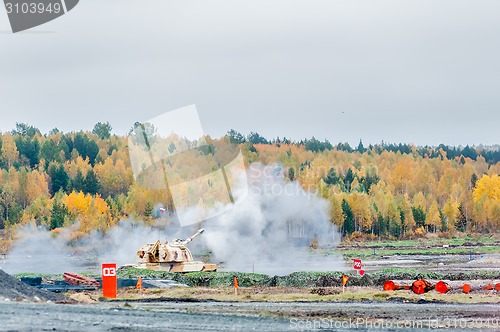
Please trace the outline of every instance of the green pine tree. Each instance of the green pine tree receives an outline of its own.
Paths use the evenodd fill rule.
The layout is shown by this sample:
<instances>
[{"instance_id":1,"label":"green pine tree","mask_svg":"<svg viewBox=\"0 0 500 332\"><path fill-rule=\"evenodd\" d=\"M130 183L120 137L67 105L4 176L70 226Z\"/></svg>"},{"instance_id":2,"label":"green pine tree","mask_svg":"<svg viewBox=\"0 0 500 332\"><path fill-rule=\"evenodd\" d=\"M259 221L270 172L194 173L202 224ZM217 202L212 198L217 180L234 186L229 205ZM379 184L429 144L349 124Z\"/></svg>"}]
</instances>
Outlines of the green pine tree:
<instances>
[{"instance_id":1,"label":"green pine tree","mask_svg":"<svg viewBox=\"0 0 500 332\"><path fill-rule=\"evenodd\" d=\"M342 207L344 218L344 235L346 234L350 234L354 232L354 215L350 206L347 201L344 198L342 201Z\"/></svg>"},{"instance_id":2,"label":"green pine tree","mask_svg":"<svg viewBox=\"0 0 500 332\"><path fill-rule=\"evenodd\" d=\"M89 194L94 195L98 193L100 189L100 185L96 176L93 170L90 170L87 174L85 178L84 193L88 193Z\"/></svg>"},{"instance_id":3,"label":"green pine tree","mask_svg":"<svg viewBox=\"0 0 500 332\"><path fill-rule=\"evenodd\" d=\"M65 218L66 217L68 213L66 207L61 203L56 200L53 205L51 213L50 225L50 229L52 230L56 228L59 228L63 226Z\"/></svg>"}]
</instances>

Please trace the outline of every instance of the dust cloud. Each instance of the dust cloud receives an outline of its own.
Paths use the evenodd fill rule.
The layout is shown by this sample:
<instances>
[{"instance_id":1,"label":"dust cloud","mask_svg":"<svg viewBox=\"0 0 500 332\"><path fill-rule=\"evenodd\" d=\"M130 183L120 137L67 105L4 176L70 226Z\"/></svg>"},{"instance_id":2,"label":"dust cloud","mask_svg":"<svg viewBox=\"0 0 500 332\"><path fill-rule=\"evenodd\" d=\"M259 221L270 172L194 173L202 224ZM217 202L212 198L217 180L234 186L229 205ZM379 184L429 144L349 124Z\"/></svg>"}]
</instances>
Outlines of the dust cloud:
<instances>
[{"instance_id":1,"label":"dust cloud","mask_svg":"<svg viewBox=\"0 0 500 332\"><path fill-rule=\"evenodd\" d=\"M236 204L225 208L225 213L201 223L181 228L174 215L169 217L160 212L161 205L157 205L153 214L159 217L153 227L145 226L142 222L131 219L120 220L119 224L105 233L94 232L75 240L70 240L69 229L65 229L56 236L46 229L32 223L19 228L16 236L18 239L4 261L0 263L0 268L9 273L33 272L38 273L89 272L98 272L100 263L116 262L118 266L134 264L137 250L146 243L154 243L158 238L161 242L187 238L201 228L207 230L189 245L195 257L210 252L210 261L220 264L219 271L234 271L262 273L272 275L283 275L298 271L336 271L345 269L345 265L341 257L331 253L340 240L340 235L329 219L329 205L328 201L314 194L305 191L299 183L286 181L283 168L278 164L266 166L256 163L249 166L246 175L248 186L243 197L238 197ZM320 248L327 248L330 255L325 255L309 247L314 243ZM236 197L239 188L234 188Z\"/></svg>"},{"instance_id":2,"label":"dust cloud","mask_svg":"<svg viewBox=\"0 0 500 332\"><path fill-rule=\"evenodd\" d=\"M67 271L75 271L80 269L83 264L79 258L74 254L73 249L68 246L66 241L63 236L55 236L44 227L37 226L34 222L26 225L19 228L16 233L16 241L3 262L0 262L0 268L6 272L12 274L27 272L50 274L63 273Z\"/></svg>"},{"instance_id":3,"label":"dust cloud","mask_svg":"<svg viewBox=\"0 0 500 332\"><path fill-rule=\"evenodd\" d=\"M206 230L203 236L207 245L212 251L216 259L222 262L222 270L284 275L296 271L322 271L343 270L345 265L339 255L323 255L309 248L312 243L316 243L318 247L333 249L340 240L339 232L329 219L329 202L313 193L306 192L298 182L286 182L283 168L279 165L262 165L254 162L249 168L247 173L249 189L247 197L224 214L215 219L206 221L203 226Z\"/></svg>"}]
</instances>

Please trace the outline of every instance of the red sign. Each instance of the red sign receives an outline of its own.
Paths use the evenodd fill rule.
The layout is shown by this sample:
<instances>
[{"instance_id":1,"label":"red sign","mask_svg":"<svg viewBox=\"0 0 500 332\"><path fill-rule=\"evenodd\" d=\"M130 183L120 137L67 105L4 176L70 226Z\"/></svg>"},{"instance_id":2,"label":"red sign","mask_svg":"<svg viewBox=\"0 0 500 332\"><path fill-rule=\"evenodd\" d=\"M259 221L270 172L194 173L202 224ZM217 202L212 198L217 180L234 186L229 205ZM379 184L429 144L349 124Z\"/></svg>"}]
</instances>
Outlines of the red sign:
<instances>
[{"instance_id":1,"label":"red sign","mask_svg":"<svg viewBox=\"0 0 500 332\"><path fill-rule=\"evenodd\" d=\"M356 270L361 270L362 268L362 261L359 259L354 259L354 263L353 268Z\"/></svg>"},{"instance_id":2,"label":"red sign","mask_svg":"<svg viewBox=\"0 0 500 332\"><path fill-rule=\"evenodd\" d=\"M365 274L365 271L361 269L360 271L359 269L359 275L362 276Z\"/></svg>"},{"instance_id":3,"label":"red sign","mask_svg":"<svg viewBox=\"0 0 500 332\"><path fill-rule=\"evenodd\" d=\"M117 290L117 286L116 263L112 263L110 264L102 264L102 281L103 297L112 298L116 298Z\"/></svg>"}]
</instances>

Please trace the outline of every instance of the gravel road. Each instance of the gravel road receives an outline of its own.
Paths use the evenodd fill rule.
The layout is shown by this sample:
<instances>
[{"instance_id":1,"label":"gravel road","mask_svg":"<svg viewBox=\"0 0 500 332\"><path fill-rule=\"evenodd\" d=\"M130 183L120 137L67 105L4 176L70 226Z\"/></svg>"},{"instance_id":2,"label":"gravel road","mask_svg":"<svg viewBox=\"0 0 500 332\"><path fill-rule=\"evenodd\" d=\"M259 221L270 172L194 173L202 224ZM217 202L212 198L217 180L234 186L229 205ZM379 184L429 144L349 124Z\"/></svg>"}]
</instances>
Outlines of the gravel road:
<instances>
[{"instance_id":1,"label":"gravel road","mask_svg":"<svg viewBox=\"0 0 500 332\"><path fill-rule=\"evenodd\" d=\"M172 312L138 309L111 306L93 305L89 306L75 305L40 304L14 303L0 303L0 331L100 331L136 331L140 332L171 331L287 331L289 324L289 320L266 317L252 317L233 315Z\"/></svg>"},{"instance_id":2,"label":"gravel road","mask_svg":"<svg viewBox=\"0 0 500 332\"><path fill-rule=\"evenodd\" d=\"M485 331L500 330L500 305L455 305L443 304L375 303L257 303L211 302L191 303L185 302L147 303L105 303L90 305L33 304L14 302L0 302L0 331L143 331L147 332L162 331L321 331L346 331L350 330L373 331L408 331L409 324L415 324L411 331L428 331L439 327L451 331Z\"/></svg>"}]
</instances>

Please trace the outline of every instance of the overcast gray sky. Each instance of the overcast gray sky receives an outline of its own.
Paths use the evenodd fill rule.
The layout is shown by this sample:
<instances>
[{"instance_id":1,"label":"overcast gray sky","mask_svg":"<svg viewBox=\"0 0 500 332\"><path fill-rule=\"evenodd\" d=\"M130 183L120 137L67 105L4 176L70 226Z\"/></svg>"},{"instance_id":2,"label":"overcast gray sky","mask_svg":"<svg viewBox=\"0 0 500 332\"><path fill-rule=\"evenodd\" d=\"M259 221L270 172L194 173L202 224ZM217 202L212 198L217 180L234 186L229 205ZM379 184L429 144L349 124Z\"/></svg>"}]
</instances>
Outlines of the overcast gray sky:
<instances>
[{"instance_id":1,"label":"overcast gray sky","mask_svg":"<svg viewBox=\"0 0 500 332\"><path fill-rule=\"evenodd\" d=\"M81 0L78 6L63 17L23 33L11 34L6 11L0 7L0 131L12 130L17 122L28 122L47 132L55 126L64 131L90 130L97 121L109 121L117 134L125 134L135 121L145 121L164 112L195 103L206 133L219 137L232 128L245 133L256 131L267 137L285 136L297 139L313 136L333 142L346 141L356 145L360 138L364 143L403 142L420 144L500 144L500 1L421 0L417 1L251 1Z\"/></svg>"}]
</instances>

